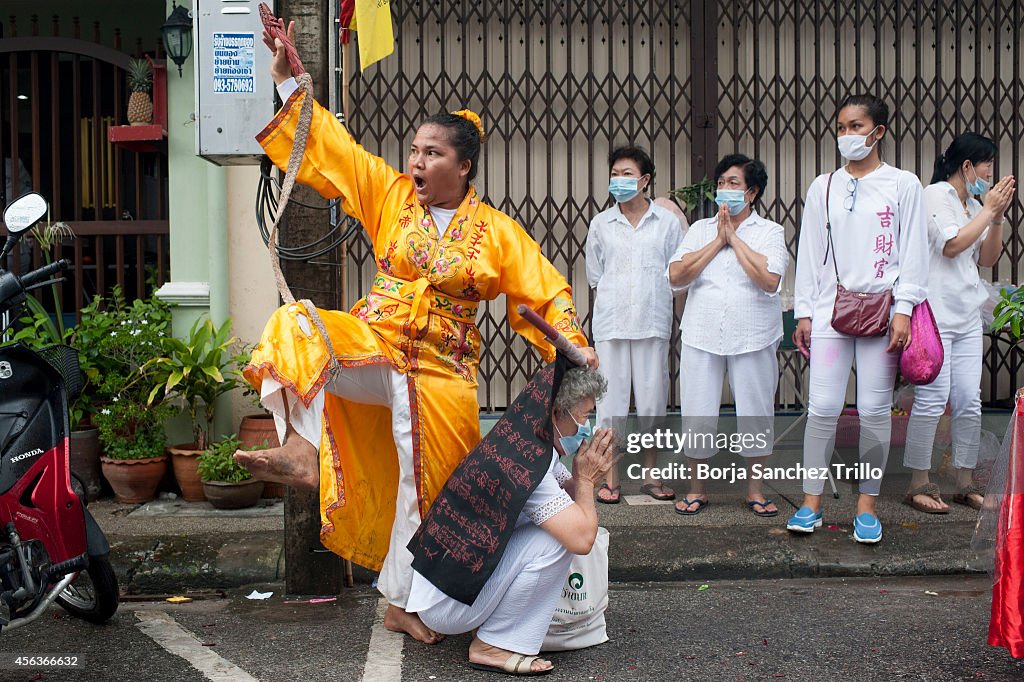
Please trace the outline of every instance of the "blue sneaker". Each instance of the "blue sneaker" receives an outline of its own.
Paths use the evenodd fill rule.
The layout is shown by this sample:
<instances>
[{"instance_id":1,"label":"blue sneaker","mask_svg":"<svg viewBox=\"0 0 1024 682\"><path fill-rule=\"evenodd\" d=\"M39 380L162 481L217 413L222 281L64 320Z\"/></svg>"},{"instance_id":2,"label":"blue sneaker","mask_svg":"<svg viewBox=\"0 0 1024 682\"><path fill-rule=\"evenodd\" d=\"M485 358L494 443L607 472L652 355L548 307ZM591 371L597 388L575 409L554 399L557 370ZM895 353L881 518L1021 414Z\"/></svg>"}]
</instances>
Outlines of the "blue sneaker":
<instances>
[{"instance_id":1,"label":"blue sneaker","mask_svg":"<svg viewBox=\"0 0 1024 682\"><path fill-rule=\"evenodd\" d=\"M854 522L854 538L857 542L867 544L873 544L879 542L882 538L882 525L877 517L869 513L865 512L855 517Z\"/></svg>"},{"instance_id":2,"label":"blue sneaker","mask_svg":"<svg viewBox=\"0 0 1024 682\"><path fill-rule=\"evenodd\" d=\"M821 512L814 512L809 507L803 506L787 521L786 529L792 531L802 533L812 533L814 529L822 525L822 516Z\"/></svg>"}]
</instances>

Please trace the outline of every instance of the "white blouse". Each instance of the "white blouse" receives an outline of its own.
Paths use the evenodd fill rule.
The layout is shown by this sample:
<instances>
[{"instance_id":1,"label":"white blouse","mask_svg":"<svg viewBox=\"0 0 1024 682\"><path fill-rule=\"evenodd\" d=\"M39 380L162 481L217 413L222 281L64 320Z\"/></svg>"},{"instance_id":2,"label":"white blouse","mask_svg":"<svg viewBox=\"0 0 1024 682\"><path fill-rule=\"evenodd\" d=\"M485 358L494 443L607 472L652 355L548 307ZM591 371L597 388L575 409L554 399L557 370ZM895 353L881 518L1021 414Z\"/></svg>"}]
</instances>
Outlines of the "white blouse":
<instances>
[{"instance_id":1,"label":"white blouse","mask_svg":"<svg viewBox=\"0 0 1024 682\"><path fill-rule=\"evenodd\" d=\"M966 214L955 188L946 181L927 186L923 192L923 206L927 217L930 258L928 285L928 300L940 330L958 333L972 332L981 329L980 307L989 298L986 288L982 286L977 264L982 243L990 228L986 228L979 239L971 246L952 258L943 255L943 249L947 241L954 238L965 225L978 215L983 206L973 197L968 197Z\"/></svg>"},{"instance_id":2,"label":"white blouse","mask_svg":"<svg viewBox=\"0 0 1024 682\"><path fill-rule=\"evenodd\" d=\"M595 216L591 222L586 245L586 270L589 283L596 291L592 320L593 341L655 338L668 339L671 335L673 315L672 293L665 274L669 260L682 241L684 233L680 221L668 210L650 202L647 211L634 229L617 204Z\"/></svg>"},{"instance_id":3,"label":"white blouse","mask_svg":"<svg viewBox=\"0 0 1024 682\"><path fill-rule=\"evenodd\" d=\"M833 173L828 212L840 279L846 289L856 292L877 293L893 288L895 303L893 312L910 315L914 306L924 300L927 294L928 272L927 228L921 203L922 187L916 175L884 164L856 181L843 167ZM808 189L799 238L794 297L794 314L797 319L811 318L813 335L841 337L831 326L837 284L832 250L825 261L827 242L825 198L829 174L817 176Z\"/></svg>"},{"instance_id":4,"label":"white blouse","mask_svg":"<svg viewBox=\"0 0 1024 682\"><path fill-rule=\"evenodd\" d=\"M682 344L718 355L736 355L760 350L779 341L782 336L782 305L778 295L789 261L784 228L752 212L736 229L737 236L756 252L767 257L767 271L780 276L780 286L773 292L766 292L753 282L741 266L734 250L729 248L722 249L689 285L677 289L689 291L680 327ZM680 261L686 254L700 250L717 238L719 218L715 217L694 222L671 262Z\"/></svg>"},{"instance_id":5,"label":"white blouse","mask_svg":"<svg viewBox=\"0 0 1024 682\"><path fill-rule=\"evenodd\" d=\"M553 450L551 463L547 472L527 500L516 521L515 528L532 523L538 526L573 504L573 500L562 487L567 481L571 480L571 474L558 458L557 451ZM425 610L447 599L452 599L414 569L413 578L406 610L411 613Z\"/></svg>"}]
</instances>

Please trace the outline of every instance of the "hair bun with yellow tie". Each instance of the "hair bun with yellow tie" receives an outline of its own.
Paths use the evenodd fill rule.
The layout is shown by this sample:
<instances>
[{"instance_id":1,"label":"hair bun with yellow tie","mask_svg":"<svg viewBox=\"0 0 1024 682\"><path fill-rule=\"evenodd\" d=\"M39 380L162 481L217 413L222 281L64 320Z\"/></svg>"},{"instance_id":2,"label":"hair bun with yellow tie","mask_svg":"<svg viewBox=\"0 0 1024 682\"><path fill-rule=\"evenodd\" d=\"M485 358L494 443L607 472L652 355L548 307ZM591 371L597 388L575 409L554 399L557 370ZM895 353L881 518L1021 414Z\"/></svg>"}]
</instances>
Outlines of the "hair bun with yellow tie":
<instances>
[{"instance_id":1,"label":"hair bun with yellow tie","mask_svg":"<svg viewBox=\"0 0 1024 682\"><path fill-rule=\"evenodd\" d=\"M467 109L451 112L454 115L465 119L473 124L477 131L481 142L484 142L486 135L481 119L476 113Z\"/></svg>"}]
</instances>

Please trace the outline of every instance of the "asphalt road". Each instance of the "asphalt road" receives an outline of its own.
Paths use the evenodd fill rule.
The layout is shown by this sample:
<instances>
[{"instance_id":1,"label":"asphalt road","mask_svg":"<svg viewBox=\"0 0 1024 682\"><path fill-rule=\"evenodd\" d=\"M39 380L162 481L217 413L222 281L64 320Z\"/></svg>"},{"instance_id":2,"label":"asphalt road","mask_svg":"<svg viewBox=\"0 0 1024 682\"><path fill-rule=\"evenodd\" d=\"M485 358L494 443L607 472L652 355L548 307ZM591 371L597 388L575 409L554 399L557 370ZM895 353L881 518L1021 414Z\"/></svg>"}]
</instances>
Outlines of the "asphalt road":
<instances>
[{"instance_id":1,"label":"asphalt road","mask_svg":"<svg viewBox=\"0 0 1024 682\"><path fill-rule=\"evenodd\" d=\"M990 597L989 578L976 577L742 581L702 583L613 584L608 617L610 642L589 650L551 655L557 670L545 679L553 680L1024 680L1024 663L986 645ZM229 680L235 682L282 680L389 682L395 680L496 680L500 677L470 670L464 663L468 636L452 637L432 648L386 632L374 623L379 613L378 593L359 586L328 603L284 603L280 585L264 585L275 594L267 601L246 600L248 589L176 606L163 601L125 603L110 624L99 627L76 621L56 606L38 621L20 630L0 633L0 680L39 681ZM74 654L83 657L84 667L77 670L9 669L15 655Z\"/></svg>"}]
</instances>

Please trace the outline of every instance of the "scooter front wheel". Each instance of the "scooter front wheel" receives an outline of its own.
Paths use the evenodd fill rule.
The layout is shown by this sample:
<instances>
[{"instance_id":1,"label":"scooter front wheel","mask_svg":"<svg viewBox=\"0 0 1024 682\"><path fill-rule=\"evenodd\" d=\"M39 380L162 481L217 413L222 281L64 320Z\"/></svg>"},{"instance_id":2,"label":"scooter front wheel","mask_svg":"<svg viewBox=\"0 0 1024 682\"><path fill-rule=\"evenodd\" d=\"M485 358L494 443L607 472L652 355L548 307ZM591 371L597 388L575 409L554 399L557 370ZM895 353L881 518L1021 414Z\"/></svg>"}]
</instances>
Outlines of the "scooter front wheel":
<instances>
[{"instance_id":1,"label":"scooter front wheel","mask_svg":"<svg viewBox=\"0 0 1024 682\"><path fill-rule=\"evenodd\" d=\"M101 624L110 619L117 612L119 597L119 590L116 576L107 555L90 556L89 567L56 597L56 602L72 615L92 623Z\"/></svg>"}]
</instances>

